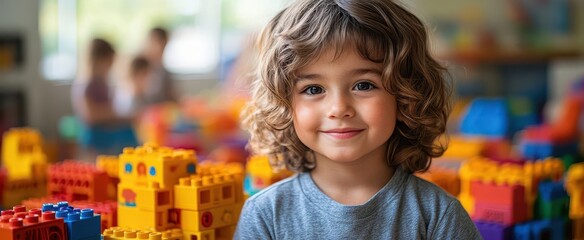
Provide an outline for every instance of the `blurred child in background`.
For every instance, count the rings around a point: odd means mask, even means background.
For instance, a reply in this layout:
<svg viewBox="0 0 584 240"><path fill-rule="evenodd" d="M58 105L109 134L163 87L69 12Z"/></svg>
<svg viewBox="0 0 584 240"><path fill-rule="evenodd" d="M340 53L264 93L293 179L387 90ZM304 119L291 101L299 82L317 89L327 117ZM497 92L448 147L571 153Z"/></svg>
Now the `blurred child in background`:
<svg viewBox="0 0 584 240"><path fill-rule="evenodd" d="M163 56L165 48L169 38L168 33L164 28L157 27L150 30L143 52L144 55L149 62L151 67L149 68L151 69L148 80L145 85L144 94L144 103L153 104L167 102L176 102L178 98L174 88L174 84L171 75L163 65Z"/></svg>
<svg viewBox="0 0 584 240"><path fill-rule="evenodd" d="M113 100L113 90L110 86L110 74L115 58L115 50L109 42L103 39L96 38L91 41L89 46L88 59L88 69L87 76L77 78L72 88L72 105L75 113L81 123L81 132L79 137L79 141L82 151L82 160L94 161L97 154L119 154L124 147L138 145L131 124L132 118L122 116L115 111Z"/></svg>

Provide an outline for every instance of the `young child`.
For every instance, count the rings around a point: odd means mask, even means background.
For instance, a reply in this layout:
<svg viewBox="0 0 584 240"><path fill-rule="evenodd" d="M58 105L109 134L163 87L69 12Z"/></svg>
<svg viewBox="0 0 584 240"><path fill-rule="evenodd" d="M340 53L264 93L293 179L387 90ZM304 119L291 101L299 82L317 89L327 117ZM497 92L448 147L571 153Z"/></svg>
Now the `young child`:
<svg viewBox="0 0 584 240"><path fill-rule="evenodd" d="M148 60L150 64L150 72L148 80L145 87L144 97L144 101L149 104L152 104L168 102L175 102L179 100L174 88L174 81L171 75L163 64L163 57L165 49L169 39L168 33L164 28L156 27L150 30L142 53Z"/></svg>
<svg viewBox="0 0 584 240"><path fill-rule="evenodd" d="M458 200L436 186L413 175L428 169L432 158L440 156L446 149L434 140L445 131L449 110L449 89L443 75L445 70L430 54L425 26L416 16L390 0L301 0L293 3L274 17L263 31L259 39L259 63L256 77L252 86L252 99L243 115L243 125L252 133L249 145L256 154L269 154L275 167L284 166L299 173L293 177L282 181L249 198L244 205L235 235L235 239L481 239L478 231Z"/></svg>
<svg viewBox="0 0 584 240"><path fill-rule="evenodd" d="M110 74L113 64L115 56L115 51L109 42L100 38L95 38L90 42L88 56L88 75L80 78L76 79L76 83L72 86L72 105L77 116L80 120L82 125L79 142L82 149L82 160L94 161L96 155L103 154L119 154L124 147L137 145L137 141L135 137L131 124L132 119L120 115L115 109L113 92L110 86Z"/></svg>

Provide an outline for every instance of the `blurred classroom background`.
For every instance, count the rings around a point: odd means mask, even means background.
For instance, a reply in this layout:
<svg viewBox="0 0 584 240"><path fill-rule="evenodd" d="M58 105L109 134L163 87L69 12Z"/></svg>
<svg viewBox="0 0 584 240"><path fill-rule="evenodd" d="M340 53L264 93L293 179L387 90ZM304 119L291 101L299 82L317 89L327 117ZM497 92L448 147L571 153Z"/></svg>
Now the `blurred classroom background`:
<svg viewBox="0 0 584 240"><path fill-rule="evenodd" d="M71 86L74 79L84 72L88 45L92 38L100 37L109 41L117 51L114 66L114 84L121 85L132 57L140 51L151 28L159 26L169 30L169 40L163 58L163 64L173 77L177 93L182 100L200 96L199 100L217 102L218 93L226 91L245 91L245 84L234 86L233 79L246 78L242 72L253 67L253 60L237 62L239 56L249 57L254 35L288 1L252 0L156 0L136 1L60 0L16 1L2 0L0 10L0 127L2 131L15 126L31 126L41 131L48 140L55 141L75 134L73 128L67 129L67 116L74 116L71 100ZM455 99L464 104L477 97L523 98L534 106L539 123L555 113L571 83L584 75L581 53L584 49L584 3L570 0L450 1L442 3L426 0L416 0L403 2L426 22L431 31L431 42L436 55L450 69L455 89Z"/></svg>
<svg viewBox="0 0 584 240"><path fill-rule="evenodd" d="M259 157L252 161L245 149L247 134L240 129L238 115L247 98L246 81L254 64L254 38L263 25L286 4L288 0L50 0L28 1L0 0L0 133L4 133L3 157L0 178L31 174L30 170L16 157L40 153L36 146L42 143L43 161L51 163L72 159L94 162L99 154L117 155L124 148L147 142L169 147L195 150L199 162L209 159L219 162L247 162L246 176L259 177L245 182L246 194L251 195L270 184L289 175L272 173L265 158ZM404 4L427 23L435 56L448 68L454 89L453 100L455 104L449 123L450 145L444 156L434 160L430 172L420 175L458 197L486 239L545 239L584 238L583 166L584 105L584 1L570 0L454 0L437 2L432 0L403 0ZM94 38L106 39L116 52L106 88L114 92L137 91L128 89L130 68L139 70L148 66L135 58L153 49L147 47L150 30L156 26L168 30L168 40L162 56L162 64L172 80L175 99L148 104L129 120L136 140L133 144L112 143L111 139L125 139L125 132L95 138L98 143L122 145L108 152L88 151L82 140L87 133L98 135L104 132L88 132L75 107L78 102L73 97L77 79L84 78L91 69L86 60L92 56L89 50ZM45 195L30 195L30 190L20 189L18 195L4 195L3 207L10 207L29 197L41 197ZM132 104L116 98L114 112L123 112ZM17 127L30 127L34 131L24 130L8 130ZM16 175L13 169L24 170ZM496 197L485 193L498 193ZM114 162L113 172L118 173Z"/></svg>

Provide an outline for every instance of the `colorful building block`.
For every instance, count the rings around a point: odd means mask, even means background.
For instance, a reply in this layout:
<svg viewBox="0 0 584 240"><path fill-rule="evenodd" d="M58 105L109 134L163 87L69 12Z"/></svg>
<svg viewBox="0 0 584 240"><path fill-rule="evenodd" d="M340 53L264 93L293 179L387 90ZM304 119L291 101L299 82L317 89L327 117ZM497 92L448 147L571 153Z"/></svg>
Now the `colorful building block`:
<svg viewBox="0 0 584 240"><path fill-rule="evenodd" d="M475 225L479 231L484 240L512 240L513 228L512 226L507 226L499 224L476 221L475 220Z"/></svg>
<svg viewBox="0 0 584 240"><path fill-rule="evenodd" d="M8 180L4 182L3 197L1 200L0 205L5 207L18 205L24 200L30 198L35 198L44 196L46 193L46 181L39 179L19 179L17 180Z"/></svg>
<svg viewBox="0 0 584 240"><path fill-rule="evenodd" d="M67 201L79 201L83 200L92 201L103 201L108 200L107 187L109 182L109 178L105 172L97 169L94 165L70 160L68 160L57 164L51 165L48 170L47 191L49 195L63 195Z"/></svg>
<svg viewBox="0 0 584 240"><path fill-rule="evenodd" d="M64 221L67 229L68 235L68 240L101 240L101 224L100 216L94 213L93 209L83 209L79 212L73 212L69 211ZM59 212L56 213L59 214Z"/></svg>
<svg viewBox="0 0 584 240"><path fill-rule="evenodd" d="M56 213L52 211L43 212L39 209L32 209L27 212L25 206L16 206L11 210L5 210L1 212L0 219L0 239L5 240L19 240L40 239L63 240L67 240L67 233L65 229L64 220L56 218Z"/></svg>
<svg viewBox="0 0 584 240"><path fill-rule="evenodd" d="M565 185L566 189L570 196L570 200L569 217L572 219L584 219L584 167L584 163L578 163L572 165L569 169L566 175L565 181Z"/></svg>
<svg viewBox="0 0 584 240"><path fill-rule="evenodd" d="M199 239L231 239L243 204L242 175L243 177L242 168L235 165L217 165L225 168L206 166L200 166L198 174L187 178L180 179L179 184L174 187L175 199L174 205L180 217L179 221L181 228L184 232L186 238Z"/></svg>
<svg viewBox="0 0 584 240"><path fill-rule="evenodd" d="M2 145L2 164L7 170L7 180L19 180L23 179L27 180L40 179L44 179L46 175L46 169L47 161L46 156L42 149L43 143L41 134L37 131L31 128L14 128L4 133Z"/></svg>
<svg viewBox="0 0 584 240"><path fill-rule="evenodd" d="M115 227L106 229L103 233L103 240L183 240L183 234L181 229L172 229L164 231L158 232L153 229L147 228L132 228ZM197 238L202 240L203 238Z"/></svg>
<svg viewBox="0 0 584 240"><path fill-rule="evenodd" d="M535 218L541 219L567 218L569 214L569 198L564 188L564 184L563 180L558 182L544 182L540 183L539 188L538 197L536 201Z"/></svg>
<svg viewBox="0 0 584 240"><path fill-rule="evenodd" d="M196 169L197 159L194 151L190 150L177 150L166 147L160 147L154 144L144 144L146 145L134 148L125 148L123 153L119 157L119 171L118 175L121 183L128 184L132 184L137 187L140 186L147 186L148 182L157 182L162 189L170 188L178 183L178 179L189 176L196 173Z"/></svg>
<svg viewBox="0 0 584 240"><path fill-rule="evenodd" d="M566 221L565 219L558 219L554 220L542 220L532 221L516 225L514 228L514 239L519 240L533 240L556 239L565 239Z"/></svg>
<svg viewBox="0 0 584 240"><path fill-rule="evenodd" d="M99 155L97 158L96 165L97 169L101 170L107 173L109 177L109 181L107 189L108 195L108 199L115 200L117 196L117 188L120 181L118 174L119 174L119 161L117 156Z"/></svg>
<svg viewBox="0 0 584 240"><path fill-rule="evenodd" d="M251 196L256 193L265 188L275 183L292 175L292 172L285 170L274 170L270 165L268 156L262 155L258 155L256 156L252 156L248 161L246 166L247 174L245 182L244 189L245 193Z"/></svg>
<svg viewBox="0 0 584 240"><path fill-rule="evenodd" d="M178 217L175 216L173 209L161 210L150 211L144 210L139 209L135 207L130 207L118 205L118 226L124 227L137 228L141 228L145 227L154 229L157 231L162 231L176 227L176 224Z"/></svg>

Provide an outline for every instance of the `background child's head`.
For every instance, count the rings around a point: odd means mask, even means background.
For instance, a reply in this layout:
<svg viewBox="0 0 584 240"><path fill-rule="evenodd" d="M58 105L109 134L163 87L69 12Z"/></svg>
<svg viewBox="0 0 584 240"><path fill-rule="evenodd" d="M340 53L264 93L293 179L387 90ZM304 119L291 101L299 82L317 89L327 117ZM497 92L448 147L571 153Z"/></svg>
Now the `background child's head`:
<svg viewBox="0 0 584 240"><path fill-rule="evenodd" d="M130 69L129 74L131 81L134 86L135 90L139 93L143 92L147 84L146 82L150 73L151 64L146 57L142 56L136 56L132 61L130 65Z"/></svg>
<svg viewBox="0 0 584 240"><path fill-rule="evenodd" d="M156 28L151 29L149 33L146 46L145 53L148 58L152 60L161 61L163 54L165 48L168 41L168 32L164 28L158 27L154 27Z"/></svg>
<svg viewBox="0 0 584 240"><path fill-rule="evenodd" d="M445 131L449 108L449 89L443 75L445 69L431 57L428 47L426 28L416 16L390 0L357 0L335 1L300 0L293 3L274 17L264 29L258 41L259 52L259 63L252 89L252 100L243 115L244 124L251 133L250 146L255 153L262 154L283 154L283 160L273 162L277 166L284 165L294 171L305 171L311 169L315 164L306 158L310 150L300 140L294 131L292 117L294 109L291 103L291 95L298 69L316 60L323 52L332 49L340 56L343 50L352 47L365 59L383 64L385 68L382 73L385 89L396 97L398 113L396 128L389 140L388 164L393 167L401 167L409 172L422 171L429 167L430 159L441 155L445 148L435 142L436 138Z"/></svg>
<svg viewBox="0 0 584 240"><path fill-rule="evenodd" d="M115 51L112 46L109 42L100 38L96 38L91 41L89 48L89 65L91 74L96 75L100 75L107 74L111 68L113 64L115 53Z"/></svg>

